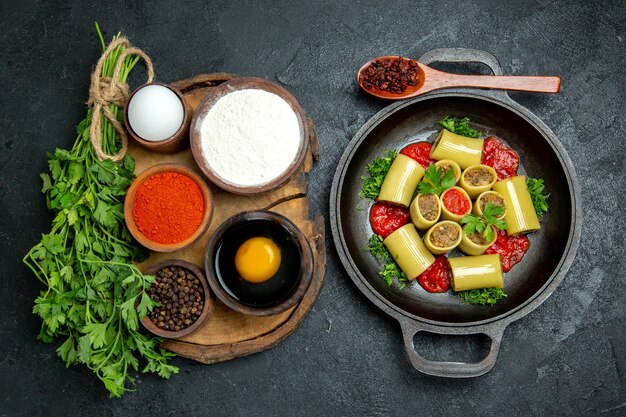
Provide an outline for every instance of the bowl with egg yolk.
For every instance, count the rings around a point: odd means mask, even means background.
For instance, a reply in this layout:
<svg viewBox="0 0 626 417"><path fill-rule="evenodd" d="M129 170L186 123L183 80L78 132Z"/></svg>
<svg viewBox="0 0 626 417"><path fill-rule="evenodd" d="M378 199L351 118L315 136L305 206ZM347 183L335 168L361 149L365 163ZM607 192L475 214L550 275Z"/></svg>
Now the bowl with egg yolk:
<svg viewBox="0 0 626 417"><path fill-rule="evenodd" d="M303 297L311 281L313 273L313 255L307 239L294 223L282 215L269 211L251 211L240 213L228 219L219 226L209 241L205 257L206 274L209 285L218 298L228 307L243 314L258 316L266 316L281 313L295 306Z"/></svg>

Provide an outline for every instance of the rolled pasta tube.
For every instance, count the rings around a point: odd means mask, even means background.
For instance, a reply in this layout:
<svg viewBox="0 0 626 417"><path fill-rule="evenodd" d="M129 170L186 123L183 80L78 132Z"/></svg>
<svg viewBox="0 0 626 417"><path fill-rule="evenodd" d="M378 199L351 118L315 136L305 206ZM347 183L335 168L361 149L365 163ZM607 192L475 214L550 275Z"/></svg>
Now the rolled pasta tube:
<svg viewBox="0 0 626 417"><path fill-rule="evenodd" d="M396 204L405 207L409 206L418 183L424 175L425 171L423 167L416 161L409 157L402 154L398 154L392 164L382 184L378 199L380 201Z"/></svg>
<svg viewBox="0 0 626 417"><path fill-rule="evenodd" d="M412 223L409 223L401 227L389 235L383 242L386 247L403 272L404 272L409 280L413 280L434 263L435 259L433 255L428 251Z"/></svg>
<svg viewBox="0 0 626 417"><path fill-rule="evenodd" d="M460 185L468 194L470 198L474 199L483 192L490 190L497 180L497 175L494 169L486 165L479 164L477 165L473 165L465 169L462 174L459 181Z"/></svg>
<svg viewBox="0 0 626 417"><path fill-rule="evenodd" d="M444 128L438 136L433 145L430 155L432 159L440 160L449 159L456 161L461 168L466 168L473 165L480 164L481 160L484 140L480 139L464 137L451 132Z"/></svg>
<svg viewBox="0 0 626 417"><path fill-rule="evenodd" d="M491 255L469 256L448 258L451 269L451 286L455 292L467 290L487 288L504 288L504 283L499 254L489 254Z"/></svg>
<svg viewBox="0 0 626 417"><path fill-rule="evenodd" d="M447 169L453 169L455 181L455 185L459 180L461 176L461 169L458 163L452 160L448 159L444 159L436 162L435 165L438 168L444 169L447 173Z"/></svg>
<svg viewBox="0 0 626 417"><path fill-rule="evenodd" d="M493 232L491 241L487 242L485 241L481 241L482 233L476 232L481 236L477 237L471 238L467 235L466 231L467 225L463 229L462 238L458 246L461 251L467 255L474 256L482 255L488 248L494 244L497 238L497 233L494 227L490 226Z"/></svg>
<svg viewBox="0 0 626 417"><path fill-rule="evenodd" d="M421 231L425 231L437 222L441 213L441 205L438 196L435 194L418 194L411 204L409 208L411 219L416 228Z"/></svg>
<svg viewBox="0 0 626 417"><path fill-rule="evenodd" d="M507 209L504 219L507 224L507 235L515 235L532 232L540 229L540 225L524 176L517 176L499 181L494 184L493 190L501 194L504 198Z"/></svg>
<svg viewBox="0 0 626 417"><path fill-rule="evenodd" d="M458 246L462 238L462 231L461 227L458 223L448 220L444 220L431 227L424 236L424 243L427 249L434 255L440 255L448 252Z"/></svg>
<svg viewBox="0 0 626 417"><path fill-rule="evenodd" d="M490 203L500 206L504 207L504 211L501 215L496 218L503 219L505 215L507 210L505 201L503 196L499 193L495 191L491 190L482 193L477 197L473 207L472 213L479 217L483 215L483 207Z"/></svg>

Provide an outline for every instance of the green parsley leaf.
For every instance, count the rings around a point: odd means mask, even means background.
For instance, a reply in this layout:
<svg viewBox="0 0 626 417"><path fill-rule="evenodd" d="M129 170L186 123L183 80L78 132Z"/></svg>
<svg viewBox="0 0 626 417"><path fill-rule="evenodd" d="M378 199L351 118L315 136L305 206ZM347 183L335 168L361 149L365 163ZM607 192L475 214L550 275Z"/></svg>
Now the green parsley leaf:
<svg viewBox="0 0 626 417"><path fill-rule="evenodd" d="M483 211L483 217L492 223L494 223L496 218L504 213L505 209L503 206L501 206L491 203L487 203L484 208Z"/></svg>
<svg viewBox="0 0 626 417"><path fill-rule="evenodd" d="M155 302L144 292L143 294L142 292L141 300L139 306L137 307L137 311L140 319L143 319L148 313L148 312L152 311L155 305Z"/></svg>
<svg viewBox="0 0 626 417"><path fill-rule="evenodd" d="M390 151L386 151L383 156L375 158L372 163L368 164L366 168L368 176L362 176L363 184L359 197L363 199L368 199L375 200L378 196L384 179L397 155L397 151L394 150Z"/></svg>
<svg viewBox="0 0 626 417"><path fill-rule="evenodd" d="M508 296L501 288L485 288L483 289L477 289L462 291L458 292L457 294L463 303L467 303L477 305L487 305L491 306L497 303L497 301Z"/></svg>
<svg viewBox="0 0 626 417"><path fill-rule="evenodd" d="M93 322L85 325L82 330L84 334L88 335L91 346L96 349L101 348L105 343L106 339L106 335L107 323L93 323Z"/></svg>
<svg viewBox="0 0 626 417"><path fill-rule="evenodd" d="M436 167L433 163L426 170L423 180L418 185L418 192L421 194L434 194L438 195L455 185L454 171L451 169L444 173L444 169Z"/></svg>
<svg viewBox="0 0 626 417"><path fill-rule="evenodd" d="M52 234L42 235L42 239L41 243L49 253L55 255L60 254L64 250L63 239L62 235Z"/></svg>
<svg viewBox="0 0 626 417"><path fill-rule="evenodd" d="M58 357L59 355L65 363L67 367L76 363L77 357L77 352L75 348L75 345L73 336L69 336L66 340L57 350Z"/></svg>
<svg viewBox="0 0 626 417"><path fill-rule="evenodd" d="M68 175L68 183L73 185L77 183L83 178L85 172L85 168L82 162L74 161L69 162Z"/></svg>
<svg viewBox="0 0 626 417"><path fill-rule="evenodd" d="M40 176L43 182L43 185L41 191L42 193L46 193L48 190L52 189L52 184L50 176L46 173L41 173Z"/></svg>
<svg viewBox="0 0 626 417"><path fill-rule="evenodd" d="M133 330L137 330L138 324L138 320L137 315L135 312L135 307L136 297L134 297L129 299L120 306L121 312L122 317L126 324L129 329Z"/></svg>
<svg viewBox="0 0 626 417"><path fill-rule="evenodd" d="M383 243L383 239L379 236L374 233L370 238L368 242L367 250L369 250L372 255L381 261L387 261L392 259L390 254L386 248Z"/></svg>
<svg viewBox="0 0 626 417"><path fill-rule="evenodd" d="M461 223L467 225L464 229L467 236L471 235L476 232L483 233L483 237L490 243L494 238L493 231L493 227L503 230L506 230L507 226L506 222L501 219L497 219L497 216L502 215L505 209L501 206L496 205L492 203L489 203L484 207L482 216L477 216L470 214L466 215L461 219Z"/></svg>
<svg viewBox="0 0 626 417"><path fill-rule="evenodd" d="M405 273L401 270L383 243L383 239L381 237L374 234L369 240L367 249L375 258L384 263L379 272L379 273L383 278L388 286L392 286L394 277L400 284L400 289L404 288L408 280Z"/></svg>
<svg viewBox="0 0 626 417"><path fill-rule="evenodd" d="M49 165L49 169L53 179L56 181L60 178L63 173L63 169L59 160L55 158L53 154L48 154L49 158L48 165Z"/></svg>
<svg viewBox="0 0 626 417"><path fill-rule="evenodd" d="M466 117L461 119L448 116L438 122L446 129L456 134L472 138L477 138L481 136L481 132L474 129L469 126L470 119Z"/></svg>
<svg viewBox="0 0 626 417"><path fill-rule="evenodd" d="M114 227L117 223L116 219L112 211L113 209L111 206L102 200L99 200L96 209L93 214L95 219L104 226L109 227Z"/></svg>
<svg viewBox="0 0 626 417"><path fill-rule="evenodd" d="M539 218L543 217L543 216L549 209L547 201L551 194L543 194L545 187L543 179L527 178L527 185L530 193L534 208Z"/></svg>

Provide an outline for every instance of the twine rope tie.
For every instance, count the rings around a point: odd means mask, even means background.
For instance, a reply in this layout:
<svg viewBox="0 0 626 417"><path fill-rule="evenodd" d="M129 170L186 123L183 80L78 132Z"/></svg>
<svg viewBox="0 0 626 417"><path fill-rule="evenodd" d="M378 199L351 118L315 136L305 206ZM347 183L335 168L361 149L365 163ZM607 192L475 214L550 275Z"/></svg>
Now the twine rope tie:
<svg viewBox="0 0 626 417"><path fill-rule="evenodd" d="M96 67L91 76L88 105L93 107L92 119L90 127L90 138L95 154L99 160L110 159L114 161L119 161L124 158L128 148L128 138L124 126L117 119L109 107L112 103L122 109L128 100L129 92L128 84L119 81L120 72L127 56L136 55L142 58L146 67L148 84L154 80L154 71L151 59L140 49L132 46L126 37L119 37L110 43L97 63ZM104 152L102 148L102 134L103 116L119 134L121 144L121 148L116 154L110 155ZM112 77L102 77L102 68L109 55L119 46L125 47L118 57Z"/></svg>

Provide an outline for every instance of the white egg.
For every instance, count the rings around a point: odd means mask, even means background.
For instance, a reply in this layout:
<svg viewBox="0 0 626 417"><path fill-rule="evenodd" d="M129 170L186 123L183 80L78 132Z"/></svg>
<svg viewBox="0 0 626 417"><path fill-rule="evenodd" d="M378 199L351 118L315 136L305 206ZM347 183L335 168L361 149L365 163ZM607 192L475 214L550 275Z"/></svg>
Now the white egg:
<svg viewBox="0 0 626 417"><path fill-rule="evenodd" d="M171 137L179 130L183 123L184 115L184 108L183 104L177 95L167 87L159 85L147 85L139 90L133 95L128 104L128 117L129 127L138 136L145 140L154 142L162 141Z"/></svg>

